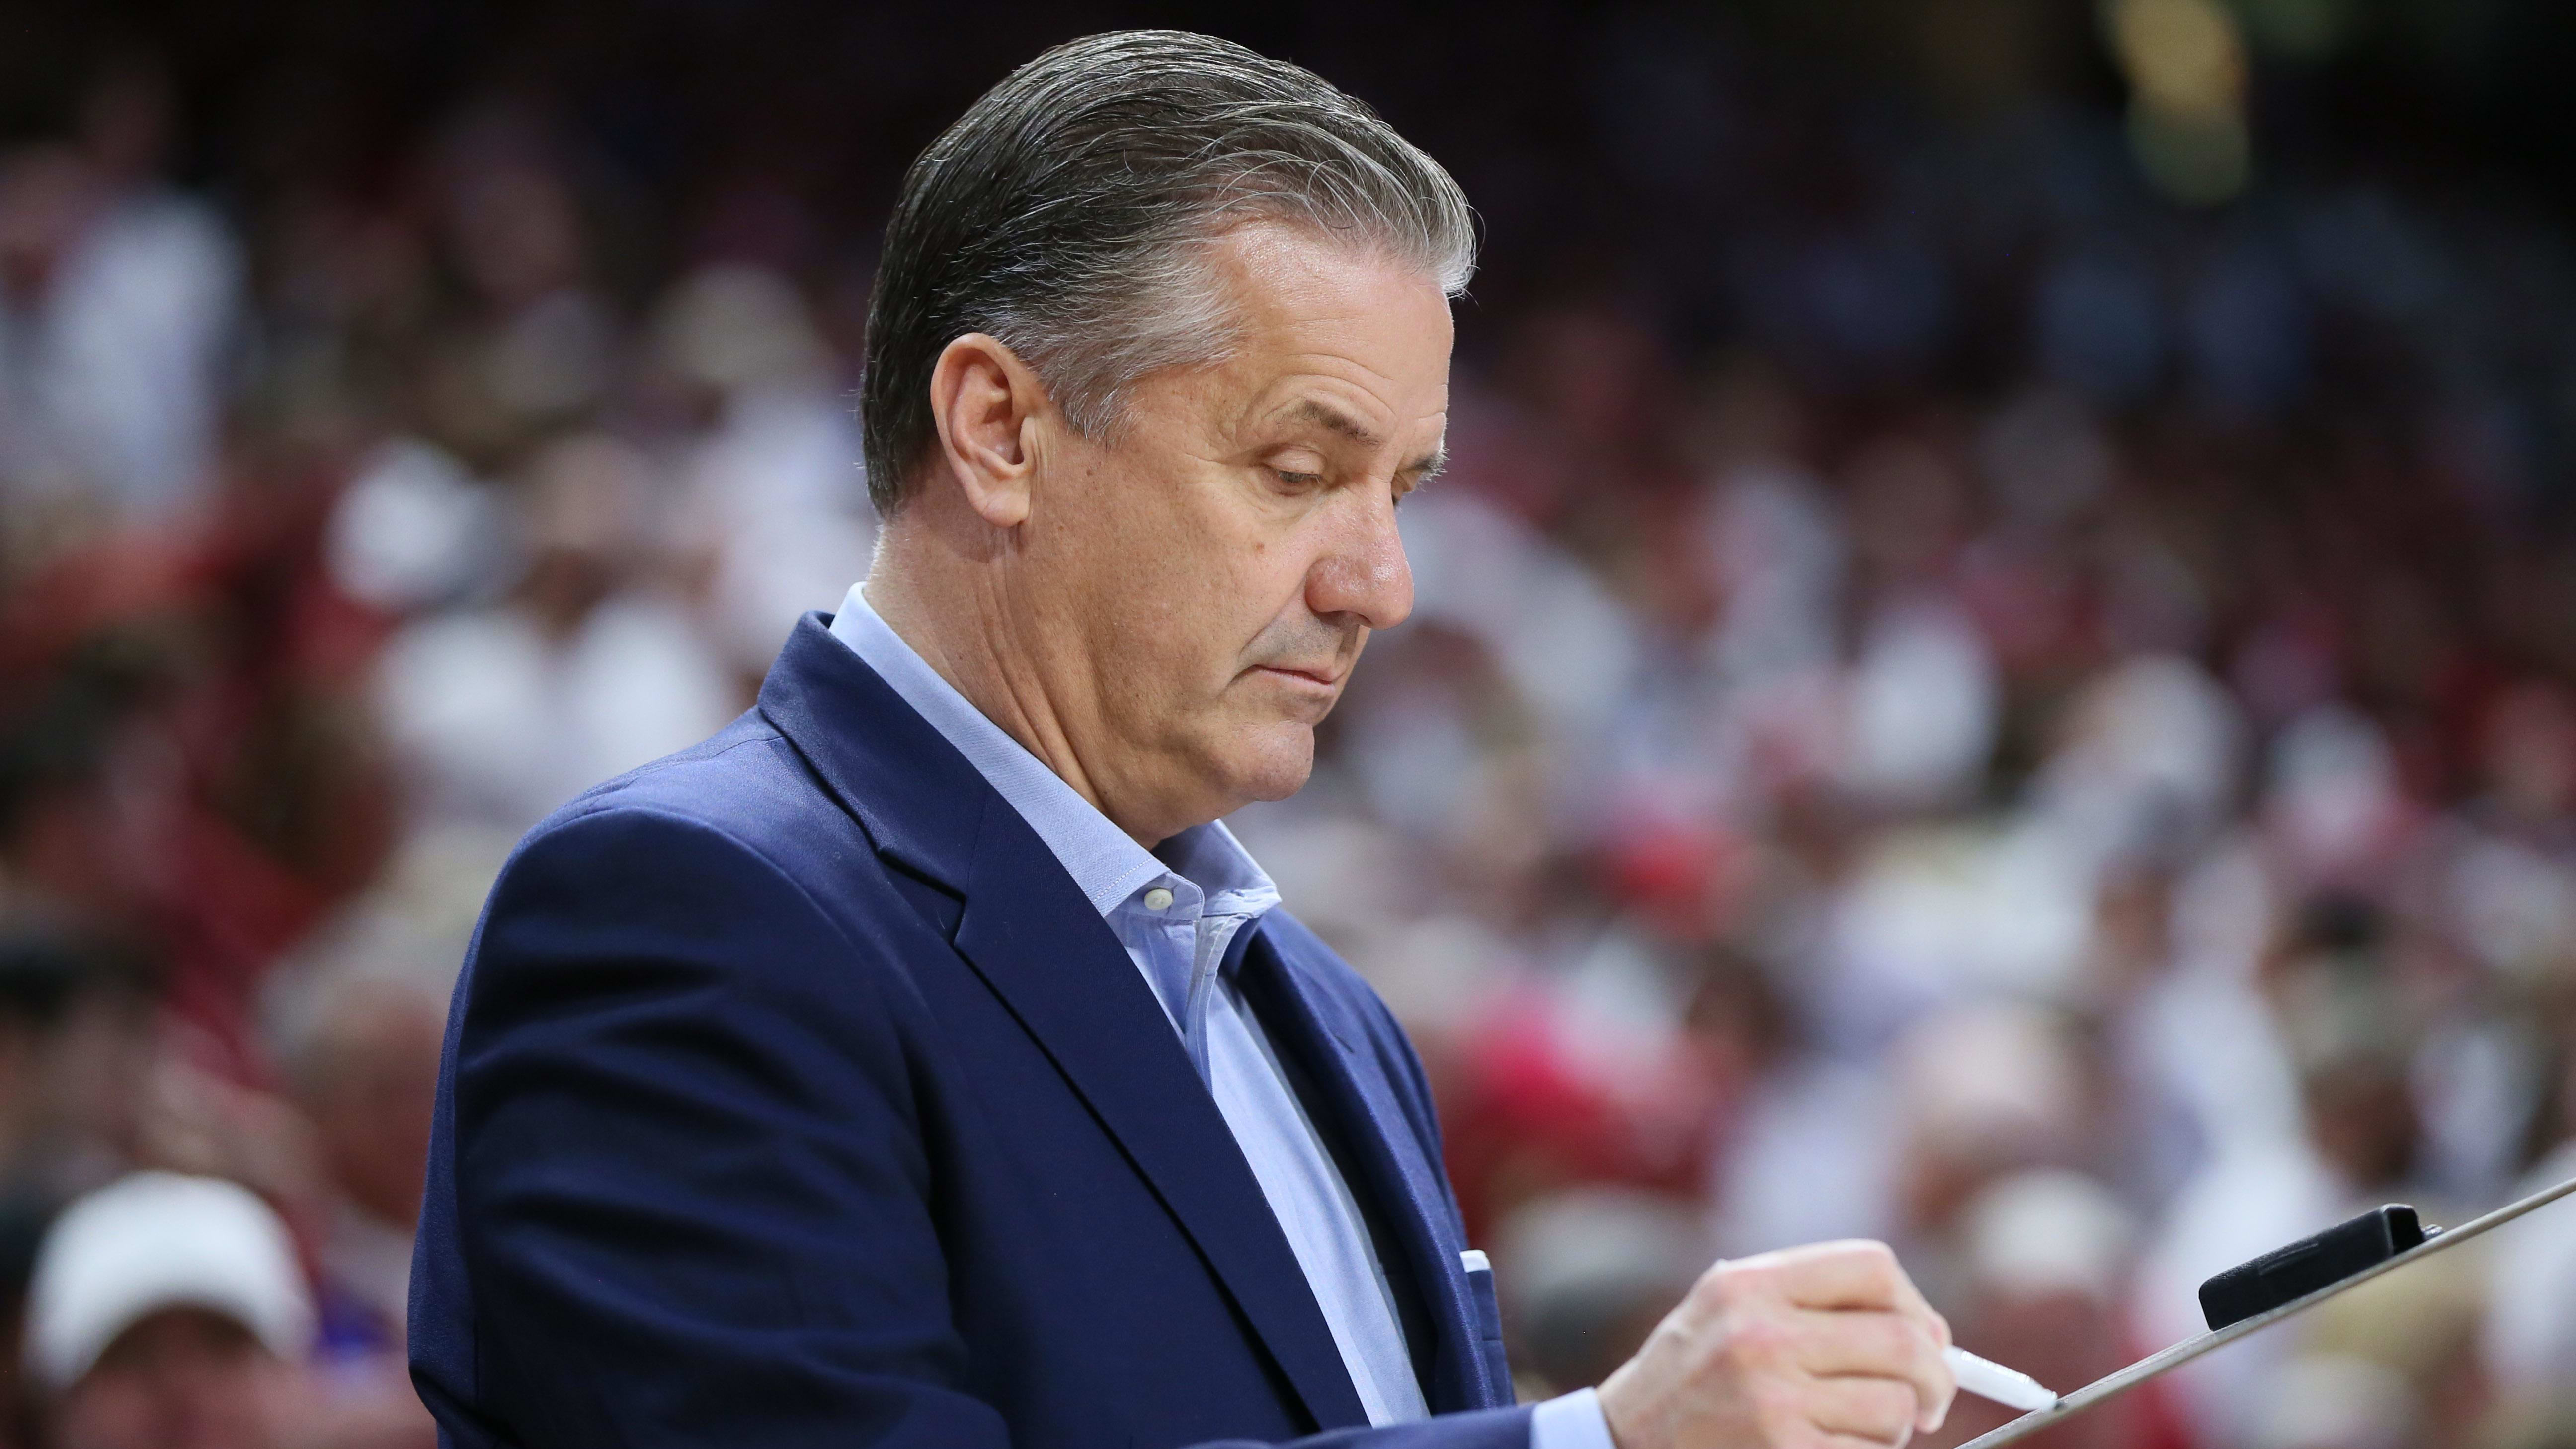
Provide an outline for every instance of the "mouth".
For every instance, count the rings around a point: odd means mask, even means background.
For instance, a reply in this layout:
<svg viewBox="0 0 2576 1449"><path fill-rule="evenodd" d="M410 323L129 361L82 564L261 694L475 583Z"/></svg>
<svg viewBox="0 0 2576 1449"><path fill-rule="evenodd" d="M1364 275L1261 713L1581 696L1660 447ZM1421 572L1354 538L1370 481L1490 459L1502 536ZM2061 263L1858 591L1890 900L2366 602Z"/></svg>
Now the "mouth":
<svg viewBox="0 0 2576 1449"><path fill-rule="evenodd" d="M1300 685L1329 692L1338 690L1348 671L1341 669L1259 665L1253 667L1255 672Z"/></svg>

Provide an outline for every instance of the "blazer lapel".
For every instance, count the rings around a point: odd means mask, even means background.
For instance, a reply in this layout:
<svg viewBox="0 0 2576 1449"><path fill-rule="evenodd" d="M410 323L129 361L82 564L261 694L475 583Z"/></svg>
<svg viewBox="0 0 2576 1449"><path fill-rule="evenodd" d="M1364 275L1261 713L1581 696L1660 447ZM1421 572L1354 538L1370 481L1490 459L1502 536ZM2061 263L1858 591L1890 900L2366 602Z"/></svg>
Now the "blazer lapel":
<svg viewBox="0 0 2576 1449"><path fill-rule="evenodd" d="M1265 1011L1264 1023L1298 1053L1344 1127L1344 1136L1398 1241L1384 1247L1402 1253L1438 1335L1425 1394L1434 1413L1511 1404L1511 1387L1489 1383L1478 1319L1460 1256L1465 1247L1450 1209L1443 1170L1426 1152L1387 1082L1384 1070L1364 1049L1370 1035L1343 1007L1308 979L1293 953L1266 920L1246 952L1247 987L1257 982Z"/></svg>
<svg viewBox="0 0 2576 1449"><path fill-rule="evenodd" d="M1367 1418L1311 1289L1231 1131L1190 1064L1167 1018L1123 948L1038 838L997 796L989 801L955 944L1037 1040L1182 1226L1296 1390L1319 1429L1364 1425Z"/></svg>

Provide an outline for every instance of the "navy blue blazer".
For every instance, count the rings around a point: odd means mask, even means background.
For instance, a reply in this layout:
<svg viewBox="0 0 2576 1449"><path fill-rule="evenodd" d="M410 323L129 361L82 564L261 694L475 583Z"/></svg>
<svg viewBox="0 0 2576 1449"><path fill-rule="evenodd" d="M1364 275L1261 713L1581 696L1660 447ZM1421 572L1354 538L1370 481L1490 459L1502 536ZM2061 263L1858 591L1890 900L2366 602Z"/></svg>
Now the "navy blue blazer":
<svg viewBox="0 0 2576 1449"><path fill-rule="evenodd" d="M451 1449L1157 1446L1300 1439L1392 1449L1520 1449L1529 1411L1514 1408L1487 1273L1469 1274L1426 1081L1402 1032L1370 987L1285 911L1272 911L1243 946L1244 986L1371 1218L1434 1419L1372 1431L1301 1270L1234 1139L1139 971L1042 842L962 756L811 614L799 624L751 710L713 740L591 790L530 833L498 878L453 1000L414 1270L409 1339L414 1379Z"/></svg>

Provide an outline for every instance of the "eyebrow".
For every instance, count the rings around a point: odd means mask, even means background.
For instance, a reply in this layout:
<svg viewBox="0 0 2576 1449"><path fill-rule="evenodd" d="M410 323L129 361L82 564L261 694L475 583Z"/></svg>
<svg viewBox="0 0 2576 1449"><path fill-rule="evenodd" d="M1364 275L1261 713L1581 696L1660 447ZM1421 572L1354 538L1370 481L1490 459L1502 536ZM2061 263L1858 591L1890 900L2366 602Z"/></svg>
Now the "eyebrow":
<svg viewBox="0 0 2576 1449"><path fill-rule="evenodd" d="M1375 447L1382 441L1362 423L1345 412L1317 399L1309 398L1300 401L1292 411L1293 416L1326 429L1362 447Z"/></svg>
<svg viewBox="0 0 2576 1449"><path fill-rule="evenodd" d="M1383 441L1355 417L1318 399L1309 398L1300 401L1292 411L1293 416L1323 428L1361 447L1377 447ZM1421 475L1418 481L1427 481L1445 466L1446 452L1444 445L1409 462L1399 472Z"/></svg>

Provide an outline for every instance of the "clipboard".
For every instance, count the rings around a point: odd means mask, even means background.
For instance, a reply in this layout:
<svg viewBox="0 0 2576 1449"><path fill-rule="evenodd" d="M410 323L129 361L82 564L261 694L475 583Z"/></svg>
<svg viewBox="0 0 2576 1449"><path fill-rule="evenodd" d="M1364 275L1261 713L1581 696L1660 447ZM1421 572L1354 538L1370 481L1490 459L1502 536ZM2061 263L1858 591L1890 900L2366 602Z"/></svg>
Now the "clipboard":
<svg viewBox="0 0 2576 1449"><path fill-rule="evenodd" d="M2113 1398L2208 1353L2314 1307L2383 1274L2465 1243L2576 1191L2575 1178L2507 1204L2455 1228L2424 1238L2420 1243L2298 1297L2164 1349L2063 1396L2054 1406L2030 1412L1962 1445L1959 1449L1997 1449Z"/></svg>

